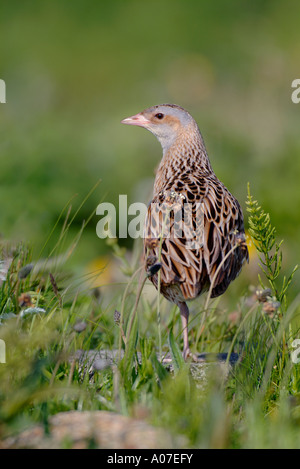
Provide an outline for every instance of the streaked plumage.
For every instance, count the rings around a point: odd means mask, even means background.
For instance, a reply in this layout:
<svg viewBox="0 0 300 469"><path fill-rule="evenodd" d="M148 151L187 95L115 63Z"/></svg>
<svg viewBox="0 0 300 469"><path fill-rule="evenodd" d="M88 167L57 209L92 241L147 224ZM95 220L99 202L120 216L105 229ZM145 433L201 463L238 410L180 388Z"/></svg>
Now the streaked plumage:
<svg viewBox="0 0 300 469"><path fill-rule="evenodd" d="M183 324L184 358L190 355L187 330L189 312L186 302L197 297L211 287L211 297L217 297L223 293L240 272L243 262L248 259L248 252L245 242L243 215L238 201L218 179L212 169L199 128L188 112L176 105L165 104L152 107L134 116L123 120L123 123L142 126L151 131L159 140L163 149L163 156L157 171L154 186L153 198L149 206L145 224L145 259L160 260L161 293L169 300L179 306ZM157 288L158 272L151 276L152 281ZM182 221L182 209L186 207L184 225Z"/></svg>

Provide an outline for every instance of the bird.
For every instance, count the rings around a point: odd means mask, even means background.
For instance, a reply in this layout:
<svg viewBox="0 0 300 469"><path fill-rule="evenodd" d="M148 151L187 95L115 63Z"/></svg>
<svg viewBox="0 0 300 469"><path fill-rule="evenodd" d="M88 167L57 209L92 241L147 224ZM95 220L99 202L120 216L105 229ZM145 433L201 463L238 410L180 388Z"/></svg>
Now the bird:
<svg viewBox="0 0 300 469"><path fill-rule="evenodd" d="M149 272L150 280L165 298L178 306L182 324L183 346L183 356L185 360L191 358L197 362L197 356L191 353L188 336L189 309L187 302L208 291L212 299L223 294L231 283L239 274L245 261L250 261L245 235L243 213L238 201L215 175L208 156L202 135L196 122L187 110L176 104L162 104L150 107L137 114L122 120L123 124L139 126L149 130L158 140L162 146L163 154L156 172L152 199L148 206L144 228L144 249L145 269Z"/></svg>

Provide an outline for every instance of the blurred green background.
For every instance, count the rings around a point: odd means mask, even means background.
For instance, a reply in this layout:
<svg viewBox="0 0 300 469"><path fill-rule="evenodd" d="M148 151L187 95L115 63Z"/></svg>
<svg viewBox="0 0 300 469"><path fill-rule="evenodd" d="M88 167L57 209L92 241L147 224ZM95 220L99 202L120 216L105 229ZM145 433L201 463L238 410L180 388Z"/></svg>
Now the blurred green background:
<svg viewBox="0 0 300 469"><path fill-rule="evenodd" d="M134 0L90 1L67 0L9 2L1 1L0 14L0 78L6 81L8 103L0 105L0 198L1 202L0 231L4 239L29 241L37 254L66 203L77 193L73 202L74 210L100 178L101 183L81 209L73 227L74 233L101 201L117 203L119 194L128 194L128 203L148 200L155 169L161 156L160 146L153 136L144 130L120 125L121 119L152 105L167 102L176 103L188 109L199 124L215 172L240 201L245 212L246 185L249 180L253 194L270 214L280 239L284 238L285 263L294 265L299 258L300 154L299 124L300 106L291 102L291 82L300 76L300 2L272 0L210 2L202 0L166 0L146 2ZM94 216L83 234L75 259L82 267L107 251L107 244L96 237L96 225L99 217Z"/></svg>

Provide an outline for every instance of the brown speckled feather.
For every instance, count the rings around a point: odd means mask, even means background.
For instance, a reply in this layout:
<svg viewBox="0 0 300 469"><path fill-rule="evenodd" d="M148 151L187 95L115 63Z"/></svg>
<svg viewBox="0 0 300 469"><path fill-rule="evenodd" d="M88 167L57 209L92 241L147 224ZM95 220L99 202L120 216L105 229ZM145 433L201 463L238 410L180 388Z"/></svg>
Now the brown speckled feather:
<svg viewBox="0 0 300 469"><path fill-rule="evenodd" d="M242 212L238 202L212 172L204 177L200 167L191 172L182 171L179 175L166 182L165 186L159 193L155 195L149 207L145 225L145 254L161 258L161 289L164 296L175 303L192 299L196 297L208 289L213 278L217 267L226 255L237 243L245 239ZM244 260L249 258L247 248L243 245L239 245L225 261L216 277L212 291L212 297L217 297L223 293L240 272ZM174 222L170 218L168 208L182 206L187 203L191 204L191 210L192 214L196 212L195 205L199 203L203 213L199 218L203 225L199 227L193 226L194 236L176 237ZM164 238L161 247L161 257L159 254L160 244L149 250L147 239L159 239L162 232L163 219L167 220L168 232L168 237ZM173 193L184 197L176 197L176 202L169 196ZM192 239L198 247L194 249L190 248ZM157 286L157 273L152 279L153 283ZM200 228L200 239L197 239L197 228ZM175 289L174 284L180 287Z"/></svg>

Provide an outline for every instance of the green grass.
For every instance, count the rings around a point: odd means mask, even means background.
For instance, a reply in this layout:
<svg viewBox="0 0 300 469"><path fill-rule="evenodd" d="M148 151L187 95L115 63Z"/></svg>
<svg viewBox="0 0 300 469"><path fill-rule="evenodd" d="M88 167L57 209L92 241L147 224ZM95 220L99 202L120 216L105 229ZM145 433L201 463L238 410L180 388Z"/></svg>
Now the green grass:
<svg viewBox="0 0 300 469"><path fill-rule="evenodd" d="M242 1L232 0L219 4L202 0L167 0L148 3L135 0L106 2L53 0L36 6L36 2L27 0L25 5L3 1L0 19L0 53L2 60L0 78L5 80L7 89L7 103L0 107L1 144L0 187L1 212L0 233L9 239L31 243L36 257L47 233L57 219L63 204L78 194L74 201L81 200L95 182L101 177L101 185L88 200L71 229L74 235L82 223L102 200L118 205L118 194L127 194L129 203L139 201L147 203L151 198L151 179L161 156L161 149L151 134L139 129L126 128L120 124L121 119L152 105L164 102L177 103L189 110L201 129L212 165L217 175L239 200L244 200L246 178L250 180L258 198L264 201L265 210L271 212L273 221L285 240L285 257L290 263L300 255L298 207L300 203L299 179L300 175L299 106L291 102L291 81L299 76L298 57L300 4L291 0L286 2L265 0ZM95 216L87 226L85 235L75 253L77 265L84 266L108 249L95 235L95 226L98 220ZM63 219L57 226L57 234L62 226ZM48 244L49 252L54 245Z"/></svg>
<svg viewBox="0 0 300 469"><path fill-rule="evenodd" d="M243 359L232 370L227 378L212 369L205 381L195 378L181 358L181 326L177 310L162 299L161 306L161 339L163 352L171 351L175 370L171 373L158 361L157 296L147 301L143 288L143 274L139 282L140 269L135 255L128 260L128 254L114 239L109 242L110 248L128 277L127 284L113 286L113 296L100 289L100 295L84 283L84 279L71 276L67 261L62 265L56 262L57 256L75 250L78 236L68 244L65 240L72 217L66 208L65 222L51 258L36 270L23 268L33 261L31 252L23 243L13 247L3 244L1 258L11 256L12 261L0 292L0 338L6 342L6 363L0 363L0 438L18 432L37 422L42 422L47 433L49 416L68 410L106 410L134 416L141 407L148 422L166 429L181 440L184 447L201 448L298 448L300 444L300 364L292 363L291 356L293 339L300 338L300 297L288 297L293 275L282 273L281 244L276 243L275 232L269 217L248 192L249 230L260 256L261 272L256 287L265 291L265 296L249 287L235 297L235 309L221 307L222 299L210 301L206 297L193 303L201 311L190 319L190 342L197 345L198 352L222 352L231 351L241 353ZM92 375L83 371L78 362L72 358L77 349L84 350L119 350L123 358L110 368L94 371ZM29 293L33 309L24 315L25 307L19 297ZM206 312L205 328L201 330L201 315ZM84 324L79 331L76 326L79 322Z"/></svg>

